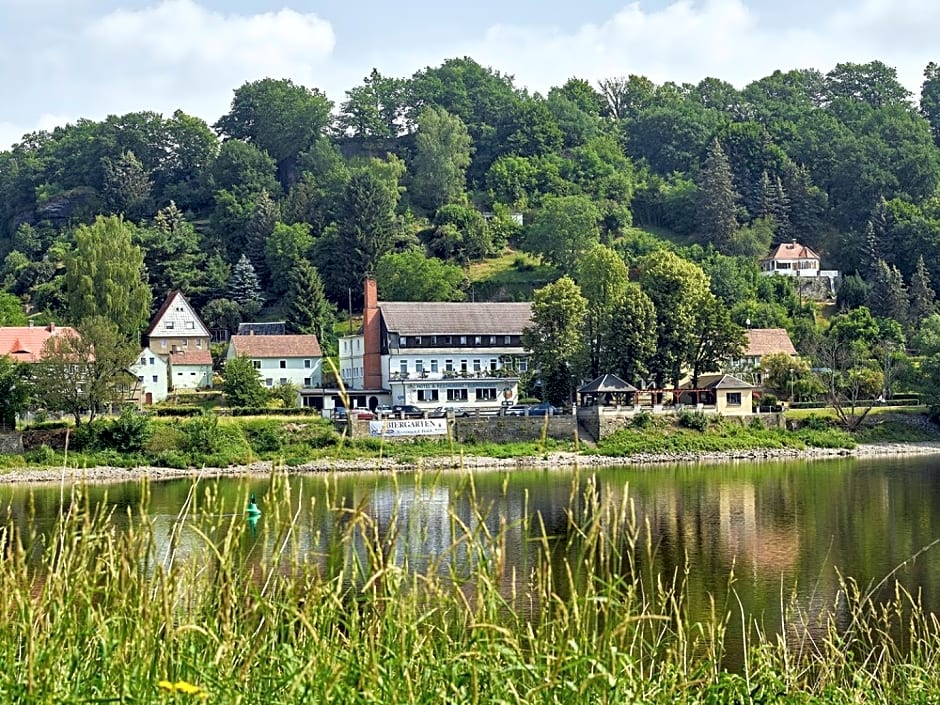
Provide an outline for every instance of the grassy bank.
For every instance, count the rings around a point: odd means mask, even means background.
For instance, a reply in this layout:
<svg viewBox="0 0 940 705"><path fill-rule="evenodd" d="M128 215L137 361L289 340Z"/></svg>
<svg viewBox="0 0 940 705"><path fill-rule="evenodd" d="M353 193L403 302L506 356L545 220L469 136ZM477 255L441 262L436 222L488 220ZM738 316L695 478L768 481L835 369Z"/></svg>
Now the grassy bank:
<svg viewBox="0 0 940 705"><path fill-rule="evenodd" d="M449 438L420 438L390 441L374 438L348 438L337 432L330 421L314 416L223 417L210 414L188 418L150 418L127 414L116 419L102 420L76 428L60 424L51 424L37 430L40 443L23 455L0 455L0 467L10 469L28 466L85 468L98 466L127 467L151 466L177 468L247 465L257 461L271 461L291 466L331 459L348 461L386 459L402 463L414 463L423 458L451 458L457 467L465 456L501 458L537 457L553 451L575 450L574 438L570 442L547 439L509 443L474 442L458 444Z"/></svg>
<svg viewBox="0 0 940 705"><path fill-rule="evenodd" d="M642 454L669 454L719 452L764 449L853 448L856 444L855 437L832 426L828 420L816 417L805 418L801 427L794 431L765 427L758 418L744 425L739 422L692 412L681 415L678 421L642 413L633 419L631 427L611 434L600 441L595 452L601 455L621 457Z"/></svg>
<svg viewBox="0 0 940 705"><path fill-rule="evenodd" d="M31 449L23 455L0 455L0 468L13 469L28 467L143 467L188 468L241 466L264 460L293 467L329 461L383 461L419 465L423 459L442 459L459 468L465 458L542 458L557 452L577 452L601 457L659 456L802 448L852 449L857 443L940 442L939 428L918 414L874 414L862 429L853 435L838 429L833 418L820 414L799 414L795 430L765 428L759 418L746 422L688 411L675 418L642 413L633 418L630 426L600 440L595 447L547 438L507 443L483 442L457 442L450 438L422 438L388 441L376 438L346 438L328 421L315 416L222 417L212 414L183 418L149 417L127 414L74 428L63 425L26 431Z"/></svg>
<svg viewBox="0 0 940 705"><path fill-rule="evenodd" d="M108 517L88 511L77 492L57 525L41 536L24 516L0 530L8 566L0 574L0 651L6 667L0 671L0 696L6 702L253 703L554 703L935 702L940 696L940 627L903 593L878 606L846 580L838 608L812 619L815 637L796 628L785 636L750 627L742 667L731 672L723 664L731 604L715 604L710 617L694 622L687 617L688 596L681 575L664 579L643 573L650 554L626 496L603 500L593 486L571 500L567 523L544 535L539 520L521 519L534 556L523 573L506 568L507 527L489 531L479 505L470 521L448 509L453 541L417 571L398 549L413 536L405 515L375 520L366 507L330 500L337 534L321 554L303 544L293 524L298 500L276 476L263 503L266 513L256 530L206 488L194 488L179 513L169 539L151 524L144 506L133 529L115 533ZM807 615L793 614L790 625L809 624ZM474 496L470 479L463 492Z"/></svg>

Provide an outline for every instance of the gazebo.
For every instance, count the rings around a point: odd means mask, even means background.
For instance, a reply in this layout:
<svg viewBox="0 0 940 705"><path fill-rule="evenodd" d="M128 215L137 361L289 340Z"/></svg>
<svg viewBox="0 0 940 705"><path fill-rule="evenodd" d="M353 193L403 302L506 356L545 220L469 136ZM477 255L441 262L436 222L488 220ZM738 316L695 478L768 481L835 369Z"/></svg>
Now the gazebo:
<svg viewBox="0 0 940 705"><path fill-rule="evenodd" d="M634 406L637 388L613 374L604 374L578 389L582 407L599 406Z"/></svg>

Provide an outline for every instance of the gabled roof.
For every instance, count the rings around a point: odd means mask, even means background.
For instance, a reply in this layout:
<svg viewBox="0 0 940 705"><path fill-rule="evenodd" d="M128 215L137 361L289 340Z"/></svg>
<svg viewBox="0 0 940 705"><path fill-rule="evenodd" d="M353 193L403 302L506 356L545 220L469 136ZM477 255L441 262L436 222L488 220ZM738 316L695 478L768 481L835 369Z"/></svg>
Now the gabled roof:
<svg viewBox="0 0 940 705"><path fill-rule="evenodd" d="M786 243L780 243L766 260L785 260L814 259L819 260L820 256L813 250L807 246L802 245L794 241Z"/></svg>
<svg viewBox="0 0 940 705"><path fill-rule="evenodd" d="M606 374L601 376L581 387L578 391L583 394L625 393L636 392L637 388L613 374Z"/></svg>
<svg viewBox="0 0 940 705"><path fill-rule="evenodd" d="M230 338L230 345L236 356L243 355L256 358L280 358L301 357L305 358L322 357L322 352L316 335L235 335Z"/></svg>
<svg viewBox="0 0 940 705"><path fill-rule="evenodd" d="M58 327L53 324L42 327L27 326L7 327L0 327L0 356L6 355L17 361L31 363L40 361L44 344L52 336L77 335L76 331L69 327Z"/></svg>
<svg viewBox="0 0 940 705"><path fill-rule="evenodd" d="M753 385L729 374L708 374L699 376L696 389L752 389ZM691 381L682 388L692 388Z"/></svg>
<svg viewBox="0 0 940 705"><path fill-rule="evenodd" d="M175 350L169 353L169 358L170 366L212 366L212 360L210 350L200 349L190 349L188 350Z"/></svg>
<svg viewBox="0 0 940 705"><path fill-rule="evenodd" d="M407 336L422 335L520 335L524 329L531 326L531 304L527 302L519 303L490 303L380 302L378 306L388 331Z"/></svg>
<svg viewBox="0 0 940 705"><path fill-rule="evenodd" d="M272 322L243 322L238 325L237 335L284 335L287 333L285 321L274 321Z"/></svg>
<svg viewBox="0 0 940 705"><path fill-rule="evenodd" d="M749 357L762 357L766 355L781 353L794 356L797 352L786 330L782 328L773 328L769 329L746 329L747 344L744 356Z"/></svg>
<svg viewBox="0 0 940 705"><path fill-rule="evenodd" d="M209 337L210 333L204 323L181 292L172 290L167 296L160 308L155 315L144 335L148 338L155 336L160 337ZM173 316L180 313L184 319L194 321L195 327L189 330L178 328L174 328L171 333L161 326L164 320Z"/></svg>

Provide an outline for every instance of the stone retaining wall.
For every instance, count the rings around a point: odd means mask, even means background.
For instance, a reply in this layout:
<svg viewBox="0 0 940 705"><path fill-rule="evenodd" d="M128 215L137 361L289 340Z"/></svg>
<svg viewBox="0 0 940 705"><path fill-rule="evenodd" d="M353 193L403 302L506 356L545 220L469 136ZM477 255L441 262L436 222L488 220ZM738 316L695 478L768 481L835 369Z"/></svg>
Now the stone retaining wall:
<svg viewBox="0 0 940 705"><path fill-rule="evenodd" d="M509 442L539 440L544 434L549 438L560 440L572 440L576 438L578 421L577 417L568 414L556 416L535 416L531 417L513 416L470 417L455 419L454 436L460 442L472 441L504 443Z"/></svg>
<svg viewBox="0 0 940 705"><path fill-rule="evenodd" d="M0 453L5 454L21 454L23 450L22 434L16 431L0 431Z"/></svg>

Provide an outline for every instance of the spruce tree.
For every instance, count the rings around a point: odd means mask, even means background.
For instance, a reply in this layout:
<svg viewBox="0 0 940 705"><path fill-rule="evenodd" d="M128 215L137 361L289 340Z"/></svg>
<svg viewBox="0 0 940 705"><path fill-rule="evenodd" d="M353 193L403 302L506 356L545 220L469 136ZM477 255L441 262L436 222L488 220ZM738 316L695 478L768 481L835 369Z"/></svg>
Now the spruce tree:
<svg viewBox="0 0 940 705"><path fill-rule="evenodd" d="M335 309L326 297L323 284L317 269L306 260L300 260L290 272L290 282L286 298L287 306L286 322L289 332L316 335L322 347L332 344Z"/></svg>
<svg viewBox="0 0 940 705"><path fill-rule="evenodd" d="M263 190L258 196L254 205L254 210L247 224L245 251L253 266L262 286L266 287L270 277L269 271L266 259L266 243L280 218L280 209L277 203L270 195L267 190Z"/></svg>
<svg viewBox="0 0 940 705"><path fill-rule="evenodd" d="M879 259L876 265L874 274L871 281L871 288L869 293L868 308L877 317L892 319L903 325L907 322L909 301L907 289L900 271L894 266L887 263L884 259Z"/></svg>
<svg viewBox="0 0 940 705"><path fill-rule="evenodd" d="M922 254L918 259L915 270L910 279L909 294L910 298L909 313L909 319L912 327L917 327L926 318L936 312L936 294L932 288L929 274Z"/></svg>
<svg viewBox="0 0 940 705"><path fill-rule="evenodd" d="M740 198L734 188L731 170L727 156L716 138L709 149L708 154L699 179L699 195L697 211L698 231L703 244L712 243L720 252L727 252L738 229L738 223L736 217L736 205Z"/></svg>
<svg viewBox="0 0 940 705"><path fill-rule="evenodd" d="M263 298L259 281L254 268L247 256L243 254L233 268L227 287L227 297L238 304L244 316L250 318L259 312L263 303Z"/></svg>

